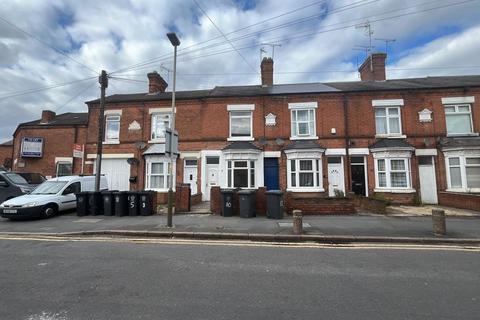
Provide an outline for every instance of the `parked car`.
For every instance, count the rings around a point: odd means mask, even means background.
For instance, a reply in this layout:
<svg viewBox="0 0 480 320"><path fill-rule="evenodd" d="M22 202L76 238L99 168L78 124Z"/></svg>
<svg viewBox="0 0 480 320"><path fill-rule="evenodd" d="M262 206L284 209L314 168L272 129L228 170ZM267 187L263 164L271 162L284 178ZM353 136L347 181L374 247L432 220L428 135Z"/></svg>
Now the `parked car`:
<svg viewBox="0 0 480 320"><path fill-rule="evenodd" d="M31 185L36 186L42 183L47 180L43 175L39 173L25 172L14 172L21 176Z"/></svg>
<svg viewBox="0 0 480 320"><path fill-rule="evenodd" d="M21 195L30 193L37 186L29 184L27 180L26 180L21 176L14 172L0 171L0 203L13 198Z"/></svg>
<svg viewBox="0 0 480 320"><path fill-rule="evenodd" d="M0 204L0 215L5 218L13 219L17 219L41 217L46 218L55 216L58 212L76 208L76 193L83 191L94 191L95 187L95 176L64 176L45 181L36 188L31 193L11 199ZM108 190L106 177L102 176L100 181L101 183L101 190Z"/></svg>

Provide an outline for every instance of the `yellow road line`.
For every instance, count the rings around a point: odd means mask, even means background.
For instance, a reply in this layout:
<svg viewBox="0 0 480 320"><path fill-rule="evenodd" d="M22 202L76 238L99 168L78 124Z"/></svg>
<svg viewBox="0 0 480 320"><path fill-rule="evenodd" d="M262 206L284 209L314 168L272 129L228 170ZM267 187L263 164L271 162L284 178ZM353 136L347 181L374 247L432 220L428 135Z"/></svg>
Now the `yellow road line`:
<svg viewBox="0 0 480 320"><path fill-rule="evenodd" d="M480 252L480 247L476 246L460 245L429 245L407 244L390 244L368 243L333 244L309 242L296 243L274 242L267 242L240 240L228 240L178 239L140 238L116 237L70 237L48 236L25 236L11 235L13 236L2 235L0 240L33 241L64 242L98 242L121 243L146 244L181 245L198 245L221 246L252 247L268 247L291 248L327 249L372 250L425 250L436 251L440 250L445 251L457 251Z"/></svg>

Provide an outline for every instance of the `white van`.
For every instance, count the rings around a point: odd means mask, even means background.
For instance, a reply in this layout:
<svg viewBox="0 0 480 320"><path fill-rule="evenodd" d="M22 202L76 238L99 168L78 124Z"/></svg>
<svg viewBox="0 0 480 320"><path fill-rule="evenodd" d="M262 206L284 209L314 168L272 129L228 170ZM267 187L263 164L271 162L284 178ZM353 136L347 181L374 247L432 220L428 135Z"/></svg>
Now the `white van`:
<svg viewBox="0 0 480 320"><path fill-rule="evenodd" d="M47 180L34 189L30 194L23 195L6 201L0 204L0 215L5 218L14 219L36 217L50 217L55 216L58 212L76 208L76 198L75 194L82 191L95 191L95 176L65 176ZM105 176L101 176L100 185L100 190L108 190L108 184Z"/></svg>

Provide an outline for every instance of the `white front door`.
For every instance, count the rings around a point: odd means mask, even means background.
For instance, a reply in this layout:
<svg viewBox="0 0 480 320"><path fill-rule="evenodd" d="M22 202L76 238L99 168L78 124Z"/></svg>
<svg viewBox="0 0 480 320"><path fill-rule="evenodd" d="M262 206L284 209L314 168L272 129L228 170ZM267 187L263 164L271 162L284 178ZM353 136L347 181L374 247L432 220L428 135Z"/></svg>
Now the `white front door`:
<svg viewBox="0 0 480 320"><path fill-rule="evenodd" d="M329 196L334 198L335 194L335 190L342 191L345 195L344 178L343 162L341 156L335 156L331 157L327 157L328 167Z"/></svg>
<svg viewBox="0 0 480 320"><path fill-rule="evenodd" d="M185 160L184 174L184 178L182 182L190 184L191 192L192 196L193 195L197 194L197 160Z"/></svg>
<svg viewBox="0 0 480 320"><path fill-rule="evenodd" d="M204 200L206 201L210 201L210 190L212 186L218 186L219 184L219 157L206 157L206 162L205 169L206 177L205 186L205 191Z"/></svg>
<svg viewBox="0 0 480 320"><path fill-rule="evenodd" d="M438 204L437 190L435 170L433 158L432 156L418 156L419 164L419 171L420 187L421 197L422 203L427 204Z"/></svg>
<svg viewBox="0 0 480 320"><path fill-rule="evenodd" d="M102 159L101 168L101 174L105 174L107 181L109 190L129 191L130 187L130 180L129 182L130 174L130 166L127 161L127 159ZM94 167L94 172L96 170Z"/></svg>

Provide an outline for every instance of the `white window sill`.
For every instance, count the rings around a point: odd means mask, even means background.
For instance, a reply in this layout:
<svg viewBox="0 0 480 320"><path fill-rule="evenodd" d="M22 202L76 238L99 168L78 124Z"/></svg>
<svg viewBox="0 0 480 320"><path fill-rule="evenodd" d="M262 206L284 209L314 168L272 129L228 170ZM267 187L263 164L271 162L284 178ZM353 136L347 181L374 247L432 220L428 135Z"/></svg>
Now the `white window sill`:
<svg viewBox="0 0 480 320"><path fill-rule="evenodd" d="M104 141L103 144L110 145L120 144L120 141L118 140L114 140L116 141Z"/></svg>
<svg viewBox="0 0 480 320"><path fill-rule="evenodd" d="M472 137L479 136L479 133L465 133L461 134L447 134L447 137Z"/></svg>
<svg viewBox="0 0 480 320"><path fill-rule="evenodd" d="M376 133L375 138L381 138L398 139L403 139L407 137L406 135L396 134L377 134Z"/></svg>
<svg viewBox="0 0 480 320"><path fill-rule="evenodd" d="M447 192L462 193L468 194L471 193L480 193L480 189L478 188L473 188L471 189L448 189L444 190Z"/></svg>
<svg viewBox="0 0 480 320"><path fill-rule="evenodd" d="M290 137L290 140L314 140L318 139L318 136L297 136L293 137Z"/></svg>
<svg viewBox="0 0 480 320"><path fill-rule="evenodd" d="M159 189L151 188L145 188L146 191L153 191L163 193L169 192L167 191L170 189L166 188Z"/></svg>
<svg viewBox="0 0 480 320"><path fill-rule="evenodd" d="M227 141L254 141L254 138L252 137L231 137L227 138Z"/></svg>
<svg viewBox="0 0 480 320"><path fill-rule="evenodd" d="M296 192L306 192L304 193L311 192L325 192L325 189L323 188L310 188L294 187L290 187L285 191Z"/></svg>
<svg viewBox="0 0 480 320"><path fill-rule="evenodd" d="M166 139L165 141L165 138L160 138L162 139L153 139L148 141L149 144L164 143L165 143Z"/></svg>
<svg viewBox="0 0 480 320"><path fill-rule="evenodd" d="M415 193L416 191L415 189L411 188L376 188L375 187L374 192L393 193Z"/></svg>

